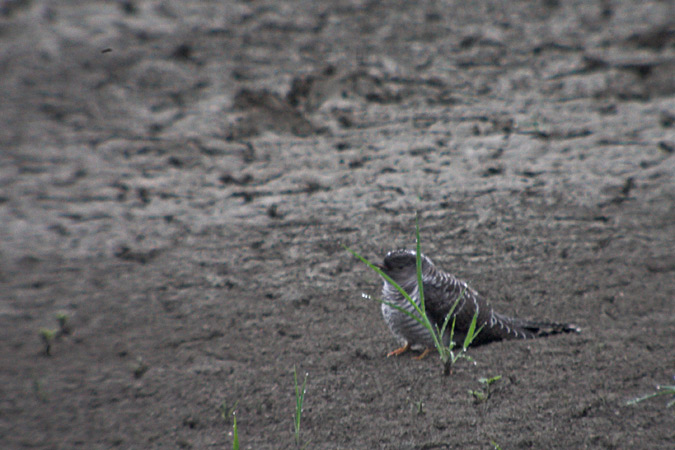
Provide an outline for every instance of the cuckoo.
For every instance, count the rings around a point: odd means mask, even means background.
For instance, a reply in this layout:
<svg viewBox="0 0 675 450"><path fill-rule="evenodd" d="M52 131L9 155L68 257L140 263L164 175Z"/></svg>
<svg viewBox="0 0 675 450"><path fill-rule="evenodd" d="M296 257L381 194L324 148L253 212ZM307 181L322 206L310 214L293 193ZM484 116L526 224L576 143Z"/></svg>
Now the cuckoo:
<svg viewBox="0 0 675 450"><path fill-rule="evenodd" d="M450 325L455 321L453 340L460 346L463 342L474 316L477 315L476 329L482 328L471 345L478 345L505 339L527 339L561 333L576 332L580 331L575 325L550 322L525 320L506 316L495 312L489 302L464 282L436 267L430 258L421 255L421 265L424 301L426 313L431 323L440 330L453 305L458 302L450 318L447 331L443 335L444 345L450 345ZM434 346L434 342L428 330L417 321L400 311L382 302L382 315L392 333L402 346L386 356L398 355L412 348L424 350L422 357ZM375 265L407 292L412 299L420 306L416 261L416 252L412 250L396 250L388 253L385 257L383 263ZM400 307L416 315L414 308L392 284L385 280L382 292L383 300Z"/></svg>

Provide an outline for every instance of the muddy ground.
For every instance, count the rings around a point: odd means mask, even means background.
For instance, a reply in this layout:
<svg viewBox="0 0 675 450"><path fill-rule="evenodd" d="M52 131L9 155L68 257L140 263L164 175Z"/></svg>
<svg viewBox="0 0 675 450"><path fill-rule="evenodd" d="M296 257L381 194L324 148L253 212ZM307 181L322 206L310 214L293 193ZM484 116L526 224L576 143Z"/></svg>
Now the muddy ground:
<svg viewBox="0 0 675 450"><path fill-rule="evenodd" d="M309 449L466 449L569 448L667 449L675 442L674 414L663 397L626 407L626 401L672 383L675 372L675 10L669 1L532 2L282 1L0 1L0 438L2 448L87 449L232 448L230 411L236 411L242 449L295 449L293 368L309 374L300 440ZM360 294L378 294L381 281L341 247L346 244L377 261L393 248L414 246L414 213L419 210L423 251L492 300L497 311L522 317L574 322L582 334L486 345L469 351L477 363L459 362L450 377L442 378L438 358L384 357L396 344L380 317L379 305ZM66 333L56 333L47 357L40 329L58 330L57 314L66 315ZM467 393L481 388L478 378L502 375L484 402Z"/></svg>

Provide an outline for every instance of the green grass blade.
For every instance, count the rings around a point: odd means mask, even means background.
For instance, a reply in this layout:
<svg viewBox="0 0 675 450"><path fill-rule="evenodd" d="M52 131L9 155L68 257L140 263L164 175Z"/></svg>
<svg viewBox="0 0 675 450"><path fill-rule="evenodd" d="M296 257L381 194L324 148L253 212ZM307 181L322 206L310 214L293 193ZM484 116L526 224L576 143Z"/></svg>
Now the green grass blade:
<svg viewBox="0 0 675 450"><path fill-rule="evenodd" d="M303 408L304 398L306 391L306 386L308 374L305 374L304 380L301 387L298 383L297 375L297 371L294 366L294 382L295 388L296 406L296 410L294 418L295 438L297 443L299 444L300 435L301 419Z"/></svg>
<svg viewBox="0 0 675 450"><path fill-rule="evenodd" d="M232 417L233 415L233 450L239 450L240 445L239 444L238 434L238 430L236 418L236 413L233 412Z"/></svg>
<svg viewBox="0 0 675 450"><path fill-rule="evenodd" d="M671 386L657 386L657 390L656 392L632 399L625 403L628 405L633 405L643 401L649 399L663 395L675 395L675 385ZM674 403L675 399L667 404L667 407L671 407Z"/></svg>
<svg viewBox="0 0 675 450"><path fill-rule="evenodd" d="M463 349L466 350L475 338L482 328L482 326L476 333L476 329L478 314L477 310L473 317L468 331L465 338L463 345Z"/></svg>
<svg viewBox="0 0 675 450"><path fill-rule="evenodd" d="M629 405L633 405L648 399L656 397L660 394L658 393L654 393L639 397L630 400L625 404Z"/></svg>
<svg viewBox="0 0 675 450"><path fill-rule="evenodd" d="M445 332L450 319L463 296L466 290L467 289L463 289L459 296L453 304L451 308L447 314L442 327L440 335L442 339L442 335L443 336Z"/></svg>
<svg viewBox="0 0 675 450"><path fill-rule="evenodd" d="M442 338L444 335L446 330L449 323L450 318L451 318L454 311L455 304L448 313L440 330L439 335Z"/></svg>

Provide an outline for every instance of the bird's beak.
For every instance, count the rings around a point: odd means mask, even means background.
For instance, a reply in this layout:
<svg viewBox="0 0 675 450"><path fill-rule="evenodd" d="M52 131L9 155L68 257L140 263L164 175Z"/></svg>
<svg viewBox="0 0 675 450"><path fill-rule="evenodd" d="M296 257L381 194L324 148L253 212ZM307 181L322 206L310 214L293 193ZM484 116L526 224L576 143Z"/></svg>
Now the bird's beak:
<svg viewBox="0 0 675 450"><path fill-rule="evenodd" d="M372 264L379 269L384 272L385 271L385 267L381 264L380 264L374 263L376 264Z"/></svg>

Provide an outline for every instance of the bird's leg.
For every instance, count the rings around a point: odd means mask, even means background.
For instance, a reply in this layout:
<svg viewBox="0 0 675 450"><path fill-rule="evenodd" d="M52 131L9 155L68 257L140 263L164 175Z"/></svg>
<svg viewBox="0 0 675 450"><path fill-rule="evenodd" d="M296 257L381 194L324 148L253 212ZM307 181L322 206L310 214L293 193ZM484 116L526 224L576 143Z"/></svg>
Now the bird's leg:
<svg viewBox="0 0 675 450"><path fill-rule="evenodd" d="M397 356L409 350L411 346L410 343L406 342L404 346L390 352L386 355L388 357L393 356Z"/></svg>
<svg viewBox="0 0 675 450"><path fill-rule="evenodd" d="M423 359L430 353L432 349L430 348L425 348L425 349L422 354L413 358L417 360L421 360Z"/></svg>

